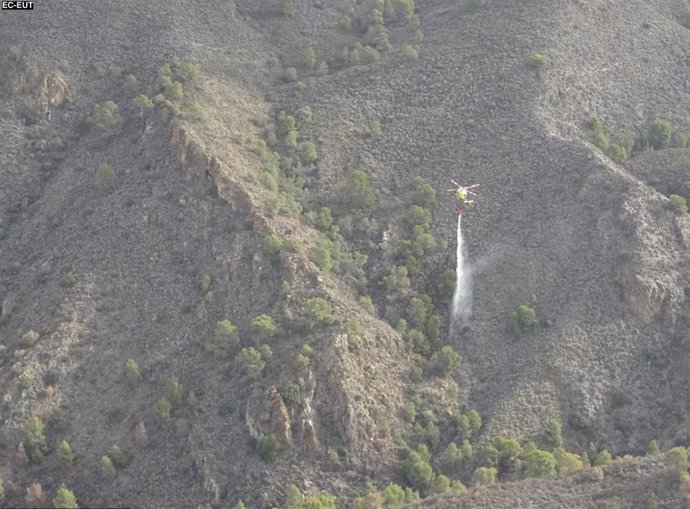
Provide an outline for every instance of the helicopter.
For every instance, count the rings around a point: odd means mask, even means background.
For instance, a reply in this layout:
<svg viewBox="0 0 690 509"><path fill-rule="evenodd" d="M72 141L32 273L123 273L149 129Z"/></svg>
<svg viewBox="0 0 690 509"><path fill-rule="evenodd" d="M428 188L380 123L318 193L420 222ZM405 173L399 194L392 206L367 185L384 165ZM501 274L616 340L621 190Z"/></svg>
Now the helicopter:
<svg viewBox="0 0 690 509"><path fill-rule="evenodd" d="M458 183L451 179L452 184L456 186L456 188L447 190L450 192L455 192L456 196L463 206L471 206L474 204L474 200L469 197L477 194L470 190L479 186L479 184L468 186L462 186L458 184ZM463 210L462 208L458 210L458 215L463 216Z"/></svg>

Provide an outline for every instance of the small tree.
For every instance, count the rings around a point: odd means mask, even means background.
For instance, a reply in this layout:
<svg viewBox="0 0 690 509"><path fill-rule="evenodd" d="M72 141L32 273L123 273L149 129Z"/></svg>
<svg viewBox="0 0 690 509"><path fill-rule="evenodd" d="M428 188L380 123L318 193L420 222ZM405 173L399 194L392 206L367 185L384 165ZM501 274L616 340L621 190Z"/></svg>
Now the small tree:
<svg viewBox="0 0 690 509"><path fill-rule="evenodd" d="M110 133L117 131L120 127L122 122L122 118L117 105L112 101L107 101L96 104L94 107L91 116L87 119L87 123L92 126L103 132Z"/></svg>
<svg viewBox="0 0 690 509"><path fill-rule="evenodd" d="M301 307L301 312L297 319L298 326L307 332L315 330L321 327L326 327L332 325L336 322L337 318L329 302L322 298L314 298L306 300Z"/></svg>
<svg viewBox="0 0 690 509"><path fill-rule="evenodd" d="M511 315L508 324L509 329L516 335L523 335L532 331L538 323L535 311L530 306L523 304L517 306Z"/></svg>
<svg viewBox="0 0 690 509"><path fill-rule="evenodd" d="M647 452L647 455L653 456L657 455L661 453L661 450L658 441L654 438L649 444Z"/></svg>
<svg viewBox="0 0 690 509"><path fill-rule="evenodd" d="M535 53L530 57L530 61L533 66L537 68L543 68L549 65L549 58L543 54Z"/></svg>
<svg viewBox="0 0 690 509"><path fill-rule="evenodd" d="M410 187L410 200L412 204L425 208L431 207L436 202L436 191L425 178L418 176L414 178Z"/></svg>
<svg viewBox="0 0 690 509"><path fill-rule="evenodd" d="M664 460L667 466L674 471L679 472L687 471L690 466L689 459L688 449L681 447L673 447L666 452Z"/></svg>
<svg viewBox="0 0 690 509"><path fill-rule="evenodd" d="M74 459L74 455L70 445L67 441L63 440L58 446L56 452L58 458L62 466L66 468L71 466Z"/></svg>
<svg viewBox="0 0 690 509"><path fill-rule="evenodd" d="M274 435L271 435L258 439L256 448L259 455L264 461L271 462L275 460L279 454L283 451L284 447L281 441Z"/></svg>
<svg viewBox="0 0 690 509"><path fill-rule="evenodd" d="M171 415L172 407L170 403L166 397L161 397L154 406L154 411L156 422L159 428L164 430L169 429L172 423L172 419Z"/></svg>
<svg viewBox="0 0 690 509"><path fill-rule="evenodd" d="M312 69L316 66L317 60L315 49L312 43L305 48L304 53L304 58L305 64L307 68Z"/></svg>
<svg viewBox="0 0 690 509"><path fill-rule="evenodd" d="M54 509L79 509L76 498L73 492L63 483L59 487L57 491L55 496L52 501Z"/></svg>
<svg viewBox="0 0 690 509"><path fill-rule="evenodd" d="M125 381L130 387L134 387L139 384L142 378L137 362L133 359L129 358L126 362L125 367Z"/></svg>
<svg viewBox="0 0 690 509"><path fill-rule="evenodd" d="M552 453L538 449L535 447L529 450L524 459L524 472L526 477L547 477L554 476L556 472L556 461Z"/></svg>
<svg viewBox="0 0 690 509"><path fill-rule="evenodd" d="M280 0L280 13L284 16L288 17L292 17L296 14L296 10L294 0Z"/></svg>
<svg viewBox="0 0 690 509"><path fill-rule="evenodd" d="M143 94L139 94L132 100L132 104L135 108L139 110L140 116L143 116L144 112L153 108L154 104L152 100L147 96Z"/></svg>
<svg viewBox="0 0 690 509"><path fill-rule="evenodd" d="M99 192L106 193L112 192L115 188L117 180L117 176L114 169L110 165L103 163L97 167L94 179L94 186Z"/></svg>
<svg viewBox="0 0 690 509"><path fill-rule="evenodd" d="M277 260L281 251L284 247L284 243L282 239L278 236L274 234L269 234L264 238L262 248L264 254L270 257L275 260Z"/></svg>

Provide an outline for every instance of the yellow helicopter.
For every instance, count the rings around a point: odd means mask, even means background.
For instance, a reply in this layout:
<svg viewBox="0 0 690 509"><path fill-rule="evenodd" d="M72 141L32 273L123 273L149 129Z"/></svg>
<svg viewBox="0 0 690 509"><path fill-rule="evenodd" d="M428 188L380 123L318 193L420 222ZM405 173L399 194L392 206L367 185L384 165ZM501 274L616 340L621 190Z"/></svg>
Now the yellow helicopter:
<svg viewBox="0 0 690 509"><path fill-rule="evenodd" d="M448 192L455 192L458 199L464 206L471 206L474 204L474 200L469 197L477 194L470 190L479 186L479 184L468 186L462 186L453 180L450 181L457 187L454 189L449 189ZM463 210L461 209L457 211L459 215L463 215Z"/></svg>

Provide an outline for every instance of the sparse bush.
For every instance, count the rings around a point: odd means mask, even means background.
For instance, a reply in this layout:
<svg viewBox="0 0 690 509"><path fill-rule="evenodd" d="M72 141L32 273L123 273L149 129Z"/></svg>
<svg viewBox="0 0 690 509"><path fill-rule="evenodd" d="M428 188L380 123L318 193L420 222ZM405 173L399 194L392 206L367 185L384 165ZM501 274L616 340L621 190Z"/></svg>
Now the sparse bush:
<svg viewBox="0 0 690 509"><path fill-rule="evenodd" d="M418 176L414 178L410 187L409 198L412 204L425 208L431 207L436 202L436 191L427 180L422 177Z"/></svg>
<svg viewBox="0 0 690 509"><path fill-rule="evenodd" d="M352 19L350 15L344 14L344 15L340 17L337 24L339 29L343 31L347 31L351 29L352 25Z"/></svg>
<svg viewBox="0 0 690 509"><path fill-rule="evenodd" d="M186 437L189 433L190 428L189 423L185 418L179 418L174 421L174 429L175 433L178 437L182 438Z"/></svg>
<svg viewBox="0 0 690 509"><path fill-rule="evenodd" d="M450 442L446 448L442 455L442 461L450 467L454 469L459 468L465 458L462 449L457 446L454 442Z"/></svg>
<svg viewBox="0 0 690 509"><path fill-rule="evenodd" d="M377 49L367 45L368 46L363 46L360 52L365 63L372 63L377 62L381 60L381 55Z"/></svg>
<svg viewBox="0 0 690 509"><path fill-rule="evenodd" d="M38 124L44 120L44 116L41 112L38 107L35 106L28 103L24 103L19 110L19 114L24 121L24 125L30 126ZM88 121L87 124L88 127Z"/></svg>
<svg viewBox="0 0 690 509"><path fill-rule="evenodd" d="M117 176L115 170L109 165L104 163L98 166L95 173L94 182L94 187L100 192L105 193L109 193L113 191L116 185Z"/></svg>
<svg viewBox="0 0 690 509"><path fill-rule="evenodd" d="M684 134L676 131L673 135L672 143L673 147L683 149L688 148L688 136Z"/></svg>
<svg viewBox="0 0 690 509"><path fill-rule="evenodd" d="M171 405L173 411L174 410L179 409L183 402L183 389L178 377L174 376L170 376L166 381L165 388L165 396ZM117 461L116 464L117 467Z"/></svg>
<svg viewBox="0 0 690 509"><path fill-rule="evenodd" d="M61 465L66 468L71 466L73 464L74 456L72 449L69 443L64 439L58 446L56 450L56 454Z"/></svg>
<svg viewBox="0 0 690 509"><path fill-rule="evenodd" d="M316 53L313 44L306 47L303 54L304 58L304 63L308 69L314 69L316 65L317 61Z"/></svg>
<svg viewBox="0 0 690 509"><path fill-rule="evenodd" d="M130 387L134 387L139 384L142 378L137 362L133 359L129 358L126 362L125 367L125 373L124 377L126 382Z"/></svg>
<svg viewBox="0 0 690 509"><path fill-rule="evenodd" d="M404 421L411 424L415 422L416 416L416 407L415 402L409 401L405 403L402 412L402 417Z"/></svg>
<svg viewBox="0 0 690 509"><path fill-rule="evenodd" d="M59 487L52 501L54 509L79 509L77 502L76 497L72 491L66 487L66 486L63 482Z"/></svg>
<svg viewBox="0 0 690 509"><path fill-rule="evenodd" d="M44 424L38 416L32 416L26 421L23 436L23 442L31 460L34 462L40 462L43 458L47 447L46 438L44 434Z"/></svg>
<svg viewBox="0 0 690 509"><path fill-rule="evenodd" d="M601 150L605 152L609 149L609 140L606 134L601 130L596 130L590 138L591 143L593 144Z"/></svg>
<svg viewBox="0 0 690 509"><path fill-rule="evenodd" d="M255 317L251 322L252 329L255 334L264 339L272 337L280 331L279 325L268 315L262 314Z"/></svg>
<svg viewBox="0 0 690 509"><path fill-rule="evenodd" d="M381 281L381 285L387 291L387 296L391 301L405 295L409 291L411 284L408 274L408 269L403 266L392 268L389 275L382 278Z"/></svg>
<svg viewBox="0 0 690 509"><path fill-rule="evenodd" d="M263 374L263 370L266 364L259 351L252 347L244 348L235 356L235 363L244 371L245 375L251 379L256 380L260 378Z"/></svg>
<svg viewBox="0 0 690 509"><path fill-rule="evenodd" d="M452 347L447 345L437 352L432 357L432 361L435 371L445 376L449 375L455 371L460 365L462 358Z"/></svg>
<svg viewBox="0 0 690 509"><path fill-rule="evenodd" d="M92 113L87 120L87 124L94 127L102 132L108 133L112 133L116 131L121 127L122 119L118 106L112 101L106 101L94 105Z"/></svg>
<svg viewBox="0 0 690 509"><path fill-rule="evenodd" d="M240 342L239 335L235 326L229 320L225 319L217 323L213 335L206 340L205 345L207 350L215 354L218 358L225 359L229 358Z"/></svg>
<svg viewBox="0 0 690 509"><path fill-rule="evenodd" d="M110 482L115 478L117 474L117 470L113 464L112 461L108 456L104 455L100 460L99 464L101 473L104 479Z"/></svg>
<svg viewBox="0 0 690 509"><path fill-rule="evenodd" d="M661 119L656 119L649 125L648 132L648 140L653 149L665 149L670 147L672 139L672 127L671 122Z"/></svg>
<svg viewBox="0 0 690 509"><path fill-rule="evenodd" d="M481 486L492 485L497 482L497 469L493 467L479 467L473 472L472 477L472 483L477 486Z"/></svg>
<svg viewBox="0 0 690 509"><path fill-rule="evenodd" d="M628 158L628 154L624 148L619 145L611 142L606 150L606 155L615 162L619 164L625 162Z"/></svg>
<svg viewBox="0 0 690 509"><path fill-rule="evenodd" d="M547 56L543 54L535 53L530 57L530 61L533 66L537 68L542 68L546 67L549 63L549 60Z"/></svg>
<svg viewBox="0 0 690 509"><path fill-rule="evenodd" d="M258 440L256 449L258 454L264 461L271 462L275 460L279 454L283 451L284 447L280 440L274 435L268 435L270 436L263 437Z"/></svg>
<svg viewBox="0 0 690 509"><path fill-rule="evenodd" d="M561 447L559 447L554 449L553 454L556 464L556 469L559 474L566 474L580 470L584 468L584 464L578 455L568 452Z"/></svg>
<svg viewBox="0 0 690 509"><path fill-rule="evenodd" d="M674 194L671 194L668 199L669 207L676 215L684 215L688 213L688 207L686 198L682 196Z"/></svg>
<svg viewBox="0 0 690 509"><path fill-rule="evenodd" d="M517 306L511 315L508 324L509 329L516 335L522 335L527 334L535 328L538 322L535 311L530 306L523 304Z"/></svg>
<svg viewBox="0 0 690 509"><path fill-rule="evenodd" d="M195 101L190 104L186 113L185 117L194 121L200 122L208 119L208 114L202 105L199 102Z"/></svg>
<svg viewBox="0 0 690 509"><path fill-rule="evenodd" d="M294 0L280 0L280 13L284 16L288 17L292 17L296 14L296 10Z"/></svg>
<svg viewBox="0 0 690 509"><path fill-rule="evenodd" d="M67 427L69 423L70 418L66 408L62 406L58 406L53 409L49 418L49 423L51 428L56 431L64 431Z"/></svg>

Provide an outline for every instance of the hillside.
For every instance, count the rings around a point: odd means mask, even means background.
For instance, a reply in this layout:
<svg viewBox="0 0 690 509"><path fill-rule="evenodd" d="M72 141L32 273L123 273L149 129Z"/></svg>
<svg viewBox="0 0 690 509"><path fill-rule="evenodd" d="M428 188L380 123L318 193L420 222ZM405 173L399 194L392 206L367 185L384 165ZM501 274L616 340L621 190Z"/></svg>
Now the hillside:
<svg viewBox="0 0 690 509"><path fill-rule="evenodd" d="M287 495L291 483L310 496L329 491L342 507L375 507L373 499L352 501L392 482L430 496L415 502L411 491L398 501L418 507L599 507L606 501L630 508L654 491L668 507L680 507L683 487L659 458L641 458L654 438L664 450L690 444L688 303L690 218L677 203L690 194L690 75L690 5L681 0L459 1L210 0L63 2L0 14L0 305L0 477L8 506L49 504L62 482L75 493L80 506L191 507L302 507ZM449 180L479 185L474 207L467 210L462 223L473 291L472 316L454 324L449 306L455 281L456 202ZM544 451L590 452L583 462L558 463L538 476L527 473L537 445ZM519 304L535 311L535 323L510 328L510 319ZM633 455L592 474L603 449L615 456ZM464 495L445 486L443 478L480 485ZM481 467L496 468L498 485L476 476ZM504 454L502 436L517 442L519 453ZM449 443L470 448L449 462ZM559 423L565 443L553 438L552 424ZM468 425L472 409L482 418Z"/></svg>

